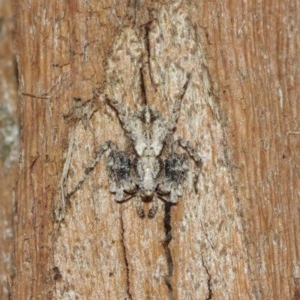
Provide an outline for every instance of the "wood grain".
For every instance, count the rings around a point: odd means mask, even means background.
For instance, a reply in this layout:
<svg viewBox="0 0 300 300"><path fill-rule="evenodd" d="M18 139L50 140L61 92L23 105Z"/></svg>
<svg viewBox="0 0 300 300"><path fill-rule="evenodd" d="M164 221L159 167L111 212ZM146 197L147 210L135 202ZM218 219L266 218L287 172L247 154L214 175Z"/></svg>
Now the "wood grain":
<svg viewBox="0 0 300 300"><path fill-rule="evenodd" d="M299 147L299 67L299 5L294 1L243 2L239 1L148 1L138 2L76 1L45 4L40 1L24 1L15 6L16 49L20 78L22 141L15 224L15 274L13 288L13 299L64 299L69 298L92 299L294 299L299 295L299 162L297 151ZM176 133L182 136L198 148L203 160L203 168L196 188L190 176L185 194L177 205L172 207L170 223L166 224L164 204L160 203L158 214L153 220L142 220L137 217L133 203L117 204L110 193L104 158L76 193L67 199L67 210L62 223L55 220L54 211L62 196L60 186L63 167L69 151L71 155L70 165L64 185L69 193L84 176L84 168L91 163L101 143L109 139L126 148L124 133L114 112L98 99L95 111L84 120L76 119L69 123L66 118L74 109L74 97L80 97L84 102L93 97L93 91L110 83L110 92L134 109L140 104L140 90L134 75L139 65L133 45L133 34L142 45L144 24L151 24L150 45L152 78L157 92L151 103L167 117L184 73L192 73L191 84L184 99ZM114 46L127 33L128 45ZM173 236L166 248L166 232ZM106 62L115 57L113 67Z"/></svg>
<svg viewBox="0 0 300 300"><path fill-rule="evenodd" d="M13 274L13 261L12 257L13 245L13 221L14 193L15 182L17 177L17 165L19 149L19 129L18 118L17 95L17 77L16 62L13 53L13 24L14 26L13 17L12 3L8 2L4 2L0 4L0 208L0 279L0 299L8 299L11 292L11 277Z"/></svg>

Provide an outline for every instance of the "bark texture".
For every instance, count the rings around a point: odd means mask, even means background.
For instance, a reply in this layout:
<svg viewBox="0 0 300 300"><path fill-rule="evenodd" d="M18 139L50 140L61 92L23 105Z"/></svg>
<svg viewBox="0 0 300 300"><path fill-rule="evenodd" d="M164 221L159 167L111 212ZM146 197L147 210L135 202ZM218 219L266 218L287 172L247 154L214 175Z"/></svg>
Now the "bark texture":
<svg viewBox="0 0 300 300"><path fill-rule="evenodd" d="M0 3L0 299L6 299L10 296L11 282L11 278L13 270L12 258L13 244L13 202L14 194L13 190L17 175L17 164L19 145L19 133L17 111L17 81L16 66L13 51L13 20L12 3L8 1Z"/></svg>
<svg viewBox="0 0 300 300"><path fill-rule="evenodd" d="M16 43L21 97L22 141L15 224L15 272L13 288L14 299L284 299L298 299L300 274L299 253L299 160L295 154L299 144L299 67L299 7L295 1L242 2L238 1L118 1L109 4L105 1L76 1L43 3L35 0L16 4ZM168 207L161 202L155 219L139 219L132 200L119 205L109 191L105 156L86 178L85 168L93 163L98 149L106 140L114 140L122 150L127 148L126 138L115 113L100 97L94 97L95 90L129 106L135 111L141 104L140 68L146 53L149 60L154 92L149 101L168 118L176 94L185 81L187 74L191 74L191 81L183 102L176 132L198 149L203 161L203 167L197 183L193 183L192 173L195 169L192 160L189 179L184 195L176 206Z"/></svg>

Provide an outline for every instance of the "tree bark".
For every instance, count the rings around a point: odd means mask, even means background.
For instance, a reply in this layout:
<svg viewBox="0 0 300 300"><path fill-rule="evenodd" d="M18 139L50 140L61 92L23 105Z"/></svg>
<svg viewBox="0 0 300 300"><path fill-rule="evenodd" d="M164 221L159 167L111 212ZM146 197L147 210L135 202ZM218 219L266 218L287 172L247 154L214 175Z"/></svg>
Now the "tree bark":
<svg viewBox="0 0 300 300"><path fill-rule="evenodd" d="M0 207L0 258L0 299L8 299L10 295L11 283L11 278L13 270L12 256L13 244L13 200L14 194L13 190L17 176L17 163L19 147L19 135L17 105L17 79L15 69L16 64L13 54L13 17L12 4L8 1L0 3Z"/></svg>
<svg viewBox="0 0 300 300"><path fill-rule="evenodd" d="M65 299L69 298L96 299L294 299L299 298L299 188L298 159L295 150L299 147L298 102L300 73L297 63L299 53L298 4L276 0L264 3L233 1L214 2L200 1L121 1L109 4L105 1L73 1L64 2L23 1L15 5L16 43L21 99L22 140L15 223L15 274L13 280L13 299ZM115 113L103 100L102 94L128 105L133 112L142 105L140 71L147 57L149 62L152 87L145 85L150 104L168 118L172 115L173 100L185 82L187 74L191 74L191 79L181 107L181 112L175 133L190 141L202 157L203 165L198 181L192 182L196 165L191 159L188 183L178 205L169 206L160 201L158 212L154 219L141 219L137 216L133 200L118 204L110 192L105 155L87 176L85 171L95 160L97 151L105 141L112 140L124 151L128 146L123 129Z"/></svg>

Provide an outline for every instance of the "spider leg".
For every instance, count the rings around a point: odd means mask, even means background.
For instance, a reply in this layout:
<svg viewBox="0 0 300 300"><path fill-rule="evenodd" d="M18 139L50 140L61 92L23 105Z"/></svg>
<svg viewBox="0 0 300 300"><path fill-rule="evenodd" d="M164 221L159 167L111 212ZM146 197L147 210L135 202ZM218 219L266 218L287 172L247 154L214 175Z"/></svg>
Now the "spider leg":
<svg viewBox="0 0 300 300"><path fill-rule="evenodd" d="M166 203L170 203L175 204L177 203L177 201L175 202L170 201L170 198L168 199L162 196L163 195L158 195L157 197L161 200Z"/></svg>
<svg viewBox="0 0 300 300"><path fill-rule="evenodd" d="M143 207L143 203L139 195L138 194L137 196L138 192L133 193L135 194L130 195L126 198L122 198L121 200L117 200L115 197L115 200L119 203L123 203L128 201L134 198L135 208L136 206L136 211L138 215L140 218L144 218L145 217L145 213Z"/></svg>
<svg viewBox="0 0 300 300"><path fill-rule="evenodd" d="M131 195L129 195L126 199L124 196L124 198L120 200L116 200L115 198L116 202L121 203L127 202L128 201L135 197L136 197L136 193L135 193Z"/></svg>
<svg viewBox="0 0 300 300"><path fill-rule="evenodd" d="M161 195L157 195L158 199L162 200L164 202L168 202L168 200Z"/></svg>
<svg viewBox="0 0 300 300"><path fill-rule="evenodd" d="M177 142L179 143L179 146L183 148L191 158L195 162L197 170L194 173L194 177L193 182L194 188L197 194L197 186L198 178L199 178L202 167L202 160L197 150L196 150L191 146L189 142L181 138L179 138Z"/></svg>
<svg viewBox="0 0 300 300"><path fill-rule="evenodd" d="M66 195L67 198L70 198L76 191L80 189L88 177L91 172L93 171L103 155L106 151L110 151L114 149L117 149L117 147L112 141L108 141L103 144L100 147L96 155L96 157L93 163L85 169L84 175L83 179L81 179L73 190Z"/></svg>
<svg viewBox="0 0 300 300"><path fill-rule="evenodd" d="M182 196L182 186L180 185L175 187L173 182L165 182L164 184L160 186L160 193L161 193L168 196L168 198L161 196L163 195L158 195L158 198L163 201L166 202L170 203L175 204L178 202L178 197Z"/></svg>
<svg viewBox="0 0 300 300"><path fill-rule="evenodd" d="M91 165L85 170L85 174L88 175L95 167L105 152L109 150L117 150L118 148L116 144L115 145L112 141L108 141L101 145L96 155L95 161L94 161L92 165Z"/></svg>
<svg viewBox="0 0 300 300"><path fill-rule="evenodd" d="M191 76L189 73L187 76L187 79L179 94L175 100L175 102L171 112L171 115L169 123L169 129L171 130L175 129L178 119L180 114L181 104L186 92L190 81Z"/></svg>
<svg viewBox="0 0 300 300"><path fill-rule="evenodd" d="M196 150L190 145L189 141L187 141L181 138L180 137L177 141L179 146L183 148L194 161L197 167L201 169L202 165L202 160L197 150Z"/></svg>
<svg viewBox="0 0 300 300"><path fill-rule="evenodd" d="M109 106L111 106L117 113L119 119L122 124L126 124L125 123L128 118L128 111L129 111L127 106L122 103L119 102L113 99L113 100L109 98L108 97L106 94L105 98Z"/></svg>

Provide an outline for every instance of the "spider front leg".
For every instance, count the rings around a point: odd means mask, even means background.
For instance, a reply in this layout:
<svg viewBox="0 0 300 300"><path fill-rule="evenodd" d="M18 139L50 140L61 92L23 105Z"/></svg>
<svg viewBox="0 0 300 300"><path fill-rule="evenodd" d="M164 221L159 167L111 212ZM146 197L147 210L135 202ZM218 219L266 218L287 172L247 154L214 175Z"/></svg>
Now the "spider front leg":
<svg viewBox="0 0 300 300"><path fill-rule="evenodd" d="M187 79L181 90L178 95L175 101L171 114L169 122L169 129L172 130L176 128L176 125L180 114L181 104L186 92L190 81L191 76L189 73L187 76Z"/></svg>
<svg viewBox="0 0 300 300"><path fill-rule="evenodd" d="M197 193L197 184L198 180L202 167L202 160L197 150L196 150L190 145L189 141L187 141L181 138L180 137L177 141L180 147L182 147L194 161L196 165L196 172L194 172L195 176L193 181L195 190Z"/></svg>
<svg viewBox="0 0 300 300"><path fill-rule="evenodd" d="M127 119L128 119L128 111L129 111L128 107L124 104L112 99L108 98L108 96L105 96L107 102L109 106L111 106L117 113L119 119L122 124L125 124Z"/></svg>

